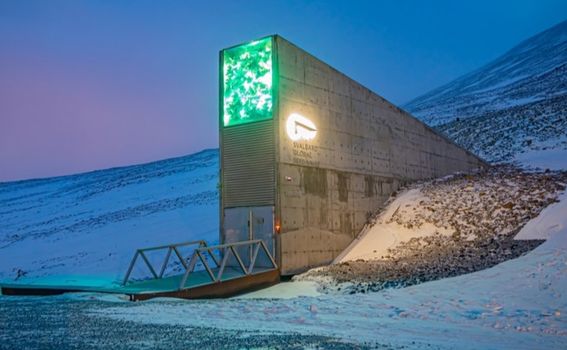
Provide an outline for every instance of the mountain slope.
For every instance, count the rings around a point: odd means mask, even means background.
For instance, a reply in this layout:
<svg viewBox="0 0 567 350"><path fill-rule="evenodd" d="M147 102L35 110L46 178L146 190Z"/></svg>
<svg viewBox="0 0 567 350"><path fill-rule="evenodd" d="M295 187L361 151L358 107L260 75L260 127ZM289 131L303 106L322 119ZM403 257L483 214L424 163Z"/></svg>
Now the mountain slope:
<svg viewBox="0 0 567 350"><path fill-rule="evenodd" d="M119 276L123 274L136 248L199 239L204 239L212 243L218 240L218 150L207 150L192 155L145 164L97 171L69 176L14 182L0 183L0 279L7 278L12 279L23 274L28 277L69 273Z"/></svg>
<svg viewBox="0 0 567 350"><path fill-rule="evenodd" d="M524 41L494 61L479 69L463 76L408 103L403 107L420 119L442 131L458 143L487 159L493 161L509 161L522 152L538 150L557 149L567 149L567 20L557 25Z"/></svg>

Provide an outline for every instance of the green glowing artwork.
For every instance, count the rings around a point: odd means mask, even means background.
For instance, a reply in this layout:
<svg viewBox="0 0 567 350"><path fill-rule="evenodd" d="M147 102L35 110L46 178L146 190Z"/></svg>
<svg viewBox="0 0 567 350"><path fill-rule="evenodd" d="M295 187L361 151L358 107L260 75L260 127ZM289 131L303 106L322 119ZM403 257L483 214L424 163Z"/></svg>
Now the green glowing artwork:
<svg viewBox="0 0 567 350"><path fill-rule="evenodd" d="M223 83L223 126L229 126L253 122L272 118L273 99L272 94L272 38L270 37L225 50L223 54L223 65L222 69Z"/></svg>

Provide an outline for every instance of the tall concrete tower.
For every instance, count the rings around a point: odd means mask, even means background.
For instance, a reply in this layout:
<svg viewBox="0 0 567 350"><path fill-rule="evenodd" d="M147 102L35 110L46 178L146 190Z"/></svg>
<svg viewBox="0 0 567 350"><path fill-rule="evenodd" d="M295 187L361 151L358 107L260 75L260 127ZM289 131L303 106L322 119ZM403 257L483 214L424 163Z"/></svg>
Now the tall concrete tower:
<svg viewBox="0 0 567 350"><path fill-rule="evenodd" d="M368 89L279 36L271 36L223 50L220 54L220 83L221 223L220 241L226 243L251 239L262 239L274 255L283 275L293 274L332 261L355 237L373 212L380 208L392 193L402 185L415 180L432 178L485 166L483 161Z"/></svg>

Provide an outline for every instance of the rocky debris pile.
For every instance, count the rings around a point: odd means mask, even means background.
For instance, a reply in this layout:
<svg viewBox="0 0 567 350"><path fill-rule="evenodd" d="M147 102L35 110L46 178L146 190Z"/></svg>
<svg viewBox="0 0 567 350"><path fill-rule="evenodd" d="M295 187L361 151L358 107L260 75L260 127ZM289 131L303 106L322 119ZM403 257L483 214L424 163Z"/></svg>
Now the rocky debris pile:
<svg viewBox="0 0 567 350"><path fill-rule="evenodd" d="M330 281L321 284L320 291L325 292L340 292L352 294L378 291L387 288L400 288L425 282L473 272L488 268L510 259L516 258L530 251L545 241L541 240L515 241L512 233L502 236L492 238L485 241L478 239L472 241L460 240L440 235L416 239L403 243L392 251L395 257L388 259L363 261L365 260L349 261L317 270L312 275L309 271L303 280L312 278L322 274L332 277Z"/></svg>
<svg viewBox="0 0 567 350"><path fill-rule="evenodd" d="M481 114L473 118L459 119L434 127L439 131L447 136L461 146L479 155L492 162L512 161L515 157L524 152L551 149L567 149L566 133L567 127L567 118L564 112L567 108L567 94L564 93L556 96L535 100L529 103L509 107ZM567 76L567 64L563 68L563 77ZM566 85L567 81L561 84Z"/></svg>
<svg viewBox="0 0 567 350"><path fill-rule="evenodd" d="M386 288L403 287L437 279L455 276L488 268L507 260L521 256L541 244L544 240L514 240L514 237L529 220L535 217L547 206L557 201L558 194L564 189L567 182L567 172L526 172L508 165L501 165L470 175L463 174L414 185L425 195L419 201L408 203L396 209L390 217L378 217L387 223L394 222L406 228L419 230L421 226L427 223L435 225L441 231L425 237L415 237L392 248L382 259L349 261L312 270L295 278L299 280L311 280L319 282L321 291L349 293L376 291Z"/></svg>
<svg viewBox="0 0 567 350"><path fill-rule="evenodd" d="M537 215L550 204L556 202L559 191L563 190L567 181L567 173L557 172L529 173L509 165L501 165L470 175L462 174L417 185L425 198L416 203L410 203L398 209L386 222L395 222L409 229L421 227L424 223L430 223L441 229L453 231L454 239L472 239L486 237L490 238L498 234L504 234L515 231Z"/></svg>

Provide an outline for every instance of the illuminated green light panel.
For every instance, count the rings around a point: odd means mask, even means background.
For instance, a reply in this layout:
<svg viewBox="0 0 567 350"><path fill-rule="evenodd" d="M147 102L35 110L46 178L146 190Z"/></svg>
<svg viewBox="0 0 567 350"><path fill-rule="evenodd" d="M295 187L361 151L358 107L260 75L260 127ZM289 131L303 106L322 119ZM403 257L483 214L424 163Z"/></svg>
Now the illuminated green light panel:
<svg viewBox="0 0 567 350"><path fill-rule="evenodd" d="M273 97L272 92L272 38L268 37L248 44L225 50L223 54L223 123L225 127L235 125L248 123L272 118Z"/></svg>

